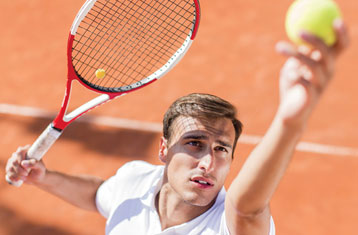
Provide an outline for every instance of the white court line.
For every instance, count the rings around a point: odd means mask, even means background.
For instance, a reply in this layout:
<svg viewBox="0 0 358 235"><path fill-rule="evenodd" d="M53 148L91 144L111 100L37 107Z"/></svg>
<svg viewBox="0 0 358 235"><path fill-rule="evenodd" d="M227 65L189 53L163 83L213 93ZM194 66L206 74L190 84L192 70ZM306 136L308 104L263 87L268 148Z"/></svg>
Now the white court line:
<svg viewBox="0 0 358 235"><path fill-rule="evenodd" d="M141 131L158 132L162 132L162 125L158 123L150 122L145 122L127 119L116 118L103 116L84 115L75 121L78 122L82 122L99 125L119 128L135 130ZM0 114L6 114L23 116L50 119L54 119L57 114L52 112L46 111L42 109L30 107L13 105L7 104L0 104Z"/></svg>
<svg viewBox="0 0 358 235"><path fill-rule="evenodd" d="M76 121L81 122L119 128L135 130L140 131L146 131L160 133L162 132L162 124L158 123L150 122L139 121L127 119L109 117L103 116L99 116L85 115ZM296 148L296 150L303 152L332 155L341 156L353 156L358 157L358 149L354 148L321 144L308 142L299 142ZM55 113L50 112L37 108L7 104L0 104L0 114L4 114L24 116L40 118L44 118L51 119L55 117ZM261 141L262 137L260 136L242 134L238 142L251 145L256 145Z"/></svg>

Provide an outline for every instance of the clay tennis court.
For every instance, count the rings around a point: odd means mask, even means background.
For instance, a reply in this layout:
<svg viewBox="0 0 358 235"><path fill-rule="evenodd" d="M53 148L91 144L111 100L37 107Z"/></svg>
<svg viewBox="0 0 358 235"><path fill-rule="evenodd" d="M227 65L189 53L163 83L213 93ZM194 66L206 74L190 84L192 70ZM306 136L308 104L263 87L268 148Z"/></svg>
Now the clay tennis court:
<svg viewBox="0 0 358 235"><path fill-rule="evenodd" d="M87 116L70 125L44 158L48 168L75 174L93 174L106 178L114 174L121 165L130 160L140 159L159 164L157 157L161 118L168 106L178 97L193 92L202 92L215 94L233 102L238 107L244 126L244 133L236 151L235 160L227 186L237 173L243 161L266 131L275 113L278 103L278 73L285 59L274 51L276 41L286 38L284 30L285 12L292 0L260 1L229 0L225 1L201 0L202 16L198 36L184 60L159 82L93 110ZM0 183L0 234L9 235L61 235L85 235L104 234L105 219L95 213L83 211L37 189L27 185L17 188L8 185L3 176L6 161L19 145L31 144L55 116L61 105L66 77L66 50L67 38L72 21L84 0L34 0L30 1L18 0L14 1L0 1L2 12L0 16L1 35L0 42L1 59L0 68L3 84L0 94L0 130L2 134L0 141L0 174L3 178ZM358 111L358 65L358 4L352 0L338 0L351 35L351 46L339 61L335 79L331 84L313 115L292 162L272 201L272 211L278 235L356 235L358 200ZM76 88L70 101L74 108L88 100L90 95Z"/></svg>

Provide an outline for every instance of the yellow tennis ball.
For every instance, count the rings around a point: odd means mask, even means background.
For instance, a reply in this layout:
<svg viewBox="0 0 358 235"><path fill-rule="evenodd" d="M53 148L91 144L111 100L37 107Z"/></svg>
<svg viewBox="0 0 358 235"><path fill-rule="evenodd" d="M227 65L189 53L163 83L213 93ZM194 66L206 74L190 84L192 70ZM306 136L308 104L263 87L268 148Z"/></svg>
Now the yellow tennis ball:
<svg viewBox="0 0 358 235"><path fill-rule="evenodd" d="M106 74L106 71L103 69L97 69L95 73L96 77L100 79L104 78Z"/></svg>
<svg viewBox="0 0 358 235"><path fill-rule="evenodd" d="M288 10L286 16L285 27L287 35L291 41L298 45L304 44L299 35L302 29L317 36L323 40L328 46L332 46L336 41L336 37L333 25L334 20L341 17L341 14L338 5L332 0L295 0L291 5Z"/></svg>

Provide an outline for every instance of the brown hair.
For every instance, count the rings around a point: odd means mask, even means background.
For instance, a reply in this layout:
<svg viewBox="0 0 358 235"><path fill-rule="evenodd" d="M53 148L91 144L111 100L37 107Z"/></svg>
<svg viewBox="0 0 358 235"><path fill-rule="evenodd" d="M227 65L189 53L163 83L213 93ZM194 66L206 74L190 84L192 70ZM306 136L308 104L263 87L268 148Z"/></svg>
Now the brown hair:
<svg viewBox="0 0 358 235"><path fill-rule="evenodd" d="M233 146L234 150L238 139L242 132L243 125L236 117L237 111L235 107L230 103L216 96L208 94L197 93L193 93L186 96L182 97L178 99L171 105L167 111L164 116L163 123L163 135L168 141L171 136L171 125L175 119L179 116L188 116L196 118L200 120L211 120L219 118L227 118L231 120L233 124L235 131L235 138Z"/></svg>

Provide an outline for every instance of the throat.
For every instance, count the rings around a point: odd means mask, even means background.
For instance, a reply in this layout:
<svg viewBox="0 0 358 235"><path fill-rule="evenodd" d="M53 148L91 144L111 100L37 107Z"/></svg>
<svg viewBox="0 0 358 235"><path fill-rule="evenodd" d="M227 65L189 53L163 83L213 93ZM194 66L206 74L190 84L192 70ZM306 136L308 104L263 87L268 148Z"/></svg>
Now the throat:
<svg viewBox="0 0 358 235"><path fill-rule="evenodd" d="M158 193L155 198L155 205L160 221L162 229L163 230L170 227L182 224L188 222L206 212L213 204L213 202L206 206L200 206L194 205L184 200L175 192L170 191L164 186Z"/></svg>

